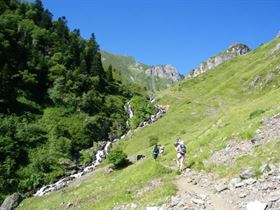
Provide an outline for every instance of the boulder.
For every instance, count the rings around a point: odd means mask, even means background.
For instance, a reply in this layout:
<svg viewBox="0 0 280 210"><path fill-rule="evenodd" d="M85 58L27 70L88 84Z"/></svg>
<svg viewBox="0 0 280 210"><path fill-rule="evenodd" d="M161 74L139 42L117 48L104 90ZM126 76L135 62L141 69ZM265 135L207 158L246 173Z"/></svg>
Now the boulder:
<svg viewBox="0 0 280 210"><path fill-rule="evenodd" d="M267 205L266 203L262 203L262 202L255 200L257 201L251 201L247 204L246 209L249 210L265 210L267 206Z"/></svg>
<svg viewBox="0 0 280 210"><path fill-rule="evenodd" d="M136 157L137 162L138 161L145 158L145 155L141 154L138 154Z"/></svg>
<svg viewBox="0 0 280 210"><path fill-rule="evenodd" d="M0 210L12 210L16 208L23 199L23 196L22 195L18 193L15 193L11 195L6 198L2 204L0 208Z"/></svg>
<svg viewBox="0 0 280 210"><path fill-rule="evenodd" d="M248 179L255 176L256 175L255 171L251 168L246 168L248 169L241 169L240 174L239 175L241 179Z"/></svg>
<svg viewBox="0 0 280 210"><path fill-rule="evenodd" d="M244 183L248 185L252 185L252 184L256 183L257 180L253 178L249 178L249 179L244 180Z"/></svg>
<svg viewBox="0 0 280 210"><path fill-rule="evenodd" d="M271 169L268 163L267 163L263 165L259 168L259 170L262 174L263 173L269 172Z"/></svg>

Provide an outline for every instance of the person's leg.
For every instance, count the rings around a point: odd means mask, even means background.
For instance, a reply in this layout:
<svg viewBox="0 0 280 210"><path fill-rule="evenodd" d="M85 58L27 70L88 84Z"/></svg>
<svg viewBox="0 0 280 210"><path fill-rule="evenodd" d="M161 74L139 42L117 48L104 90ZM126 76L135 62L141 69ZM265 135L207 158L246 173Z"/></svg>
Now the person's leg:
<svg viewBox="0 0 280 210"><path fill-rule="evenodd" d="M180 167L181 155L180 153L177 153L177 161L176 159L177 163L177 166L180 171Z"/></svg>
<svg viewBox="0 0 280 210"><path fill-rule="evenodd" d="M183 171L184 167L184 161L185 157L182 155L181 154L180 163L180 171Z"/></svg>

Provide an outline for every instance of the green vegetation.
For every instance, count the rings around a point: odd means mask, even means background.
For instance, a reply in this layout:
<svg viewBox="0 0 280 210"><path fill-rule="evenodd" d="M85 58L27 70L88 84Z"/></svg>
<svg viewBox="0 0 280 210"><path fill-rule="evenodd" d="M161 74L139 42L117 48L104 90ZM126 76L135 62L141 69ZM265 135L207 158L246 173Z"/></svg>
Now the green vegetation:
<svg viewBox="0 0 280 210"><path fill-rule="evenodd" d="M133 129L137 127L138 127L139 123L142 122L147 119L150 115L154 113L154 107L149 103L149 99L146 97L139 96L135 96L131 99L131 103L134 115L130 120L131 122L131 126Z"/></svg>
<svg viewBox="0 0 280 210"><path fill-rule="evenodd" d="M126 161L127 156L123 151L121 148L117 147L113 149L112 150L108 156L108 162L113 164L116 169L121 168L127 165L127 159Z"/></svg>
<svg viewBox="0 0 280 210"><path fill-rule="evenodd" d="M51 203L53 208L58 208L63 195L83 191L80 198L68 197L62 201L80 203L82 209L90 209L94 207L98 209L107 209L118 204L129 203L137 203L140 210L145 208L145 206L162 203L169 196L175 193L170 182L177 173L161 173L158 167L165 169L177 167L174 159L175 155L174 142L178 135L184 140L187 145L186 165L197 170L205 170L220 176L232 177L237 176L241 168L250 167L257 169L264 163L268 162L279 163L279 140L273 140L254 149L252 155L242 156L231 166L215 164L205 168L203 161L207 159L216 151L223 149L229 140L246 141L255 136L256 130L262 126L261 122L262 118L268 118L280 112L280 88L280 70L279 66L280 60L280 52L271 54L272 50L280 40L276 39L245 55L237 57L193 79L188 79L169 89L159 93L159 103L169 105L169 109L165 117L138 132L134 132L131 139L121 142L119 145L128 156L139 154L147 155L147 159L127 167L122 170L113 172L109 176L93 177L78 188L59 191L40 198L31 198L24 201L21 209L44 209ZM163 182L159 191L142 193L137 202L134 196L139 183L147 183L156 177L161 177ZM160 143L165 145L165 153L155 163L151 159L152 146L150 142L151 136L157 137ZM264 83L260 89L259 84L252 85L256 77L260 75L263 79L272 72L279 72L268 83ZM114 180L114 187L106 188L102 183ZM103 193L100 197L98 192L100 185ZM130 186L129 194L126 190L126 186ZM48 204L42 200L48 200ZM109 205L104 207L100 204ZM125 189L120 191L115 189ZM136 187L131 189L132 185ZM178 89L180 84L180 92Z"/></svg>
<svg viewBox="0 0 280 210"><path fill-rule="evenodd" d="M137 62L133 57L114 54L108 52L102 51L101 52L102 58L102 62L105 68L109 68L110 64L115 69L114 71L118 72L122 77L126 83L130 83L132 82L139 85L143 87L150 92L153 92L167 88L175 84L173 80L165 78L162 78L154 76L150 76L146 75L144 71L147 69L153 67L148 65L147 65Z"/></svg>
<svg viewBox="0 0 280 210"><path fill-rule="evenodd" d="M79 30L70 31L65 16L52 21L52 14L43 8L41 1L28 1L6 0L0 2L0 139L0 201L6 195L17 191L24 192L55 181L67 171L75 168L77 163L89 163L94 155L94 151L86 150L93 146L97 146L99 142L119 137L126 132L128 116L123 107L133 96L147 99L144 89L134 84L124 84L120 76L111 68L103 69L99 47L93 33L88 41L81 37ZM141 106L150 107L147 103ZM135 115L137 119L143 117ZM149 101L143 100L144 104Z"/></svg>
<svg viewBox="0 0 280 210"><path fill-rule="evenodd" d="M0 7L0 119L0 197L16 191L24 192L54 181L75 166L75 162L88 163L94 151L89 149L104 140L120 136L126 131L127 114L122 109L130 99L135 115L130 122L134 128L153 111L142 87L122 82L120 74L109 66L104 69L101 64L101 55L93 34L90 40L81 39L78 30L69 31L64 17L53 22L49 11L44 10L40 1L33 3L13 1L2 1ZM108 209L119 204L136 203L141 210L148 205L159 205L176 192L171 182L177 173L170 169L176 167L174 143L179 134L188 147L186 158L187 166L197 170L206 170L220 176L236 176L242 167L252 167L256 169L265 162L279 163L279 139L272 140L254 149L251 155L239 157L232 166L214 164L205 168L204 162L215 152L224 148L229 140L246 141L254 137L256 130L262 126L261 120L272 116L280 112L279 104L280 100L280 51L272 51L280 41L276 39L245 55L237 57L193 79L186 79L170 89L158 93L159 103L170 106L166 116L153 124L133 133L131 139L120 142L117 149L111 153L111 160L118 165L127 156L144 154L147 158L125 168L108 173L101 170L82 183L41 197L34 197L24 200L19 209L65 209L70 202L77 209ZM156 140L165 146L165 153L154 162L151 157L152 145ZM156 179L158 184L151 188L146 188Z"/></svg>
<svg viewBox="0 0 280 210"><path fill-rule="evenodd" d="M157 144L158 144L159 140L158 136L152 136L154 135L150 136L149 136L148 140L149 138L149 146L153 146Z"/></svg>

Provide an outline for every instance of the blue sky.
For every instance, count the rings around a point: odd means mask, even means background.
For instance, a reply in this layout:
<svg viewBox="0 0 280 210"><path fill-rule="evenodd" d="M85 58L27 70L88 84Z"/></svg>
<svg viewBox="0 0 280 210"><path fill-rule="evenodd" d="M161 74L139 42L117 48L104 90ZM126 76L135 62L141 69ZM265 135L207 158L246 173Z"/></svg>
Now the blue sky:
<svg viewBox="0 0 280 210"><path fill-rule="evenodd" d="M276 0L205 0L101 0L43 0L44 6L50 10L56 19L61 16L66 16L70 29L79 28L83 37L88 39L92 32L94 32L98 42L103 50L119 54L130 55L140 62L151 65L162 64L173 64L179 71L184 74L209 57L216 54L226 48L233 43L244 43L252 48L256 48L262 43L268 42L275 37L280 28L280 1Z"/></svg>

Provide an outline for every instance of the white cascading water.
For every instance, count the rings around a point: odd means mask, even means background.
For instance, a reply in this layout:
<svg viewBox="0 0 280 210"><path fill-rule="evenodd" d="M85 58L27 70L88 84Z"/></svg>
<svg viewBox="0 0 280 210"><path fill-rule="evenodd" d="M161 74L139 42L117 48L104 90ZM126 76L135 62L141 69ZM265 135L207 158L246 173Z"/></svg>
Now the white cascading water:
<svg viewBox="0 0 280 210"><path fill-rule="evenodd" d="M102 149L97 151L96 155L95 156L95 161L92 162L92 164L84 168L83 170L69 176L62 178L53 184L47 185L40 188L34 195L35 196L41 196L46 194L50 192L58 190L68 186L68 184L74 180L75 179L80 177L86 173L91 171L103 161L109 153L112 147L112 143L111 141L107 141L105 147ZM167 107L158 105L156 107L157 111L155 115L151 115L149 119L139 124L138 128L136 128L137 130L142 127L144 127L154 122L160 118L164 115L167 109ZM128 132L119 139L114 139L113 142L117 142L117 141L129 138L131 136L132 132L130 129ZM133 117L133 112L130 103L128 103L128 106L125 106L125 109L129 115L130 118Z"/></svg>
<svg viewBox="0 0 280 210"><path fill-rule="evenodd" d="M124 105L125 110L129 116L129 118L132 118L134 115L132 109L132 107L129 101L125 106Z"/></svg>

